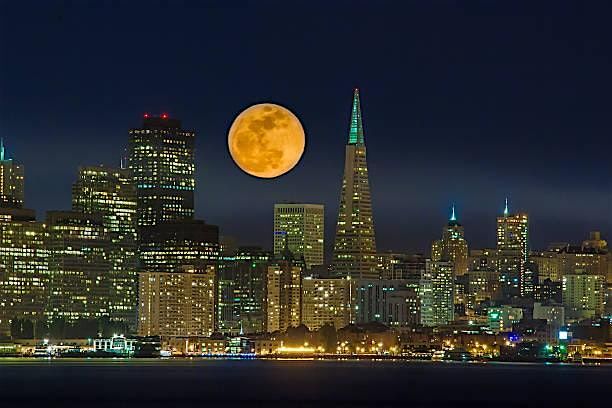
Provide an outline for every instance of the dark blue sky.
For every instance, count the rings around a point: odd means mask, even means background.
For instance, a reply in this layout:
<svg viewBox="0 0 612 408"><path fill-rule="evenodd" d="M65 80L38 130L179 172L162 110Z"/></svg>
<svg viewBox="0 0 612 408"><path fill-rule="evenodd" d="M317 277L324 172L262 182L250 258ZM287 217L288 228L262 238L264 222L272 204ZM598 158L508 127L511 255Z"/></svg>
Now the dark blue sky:
<svg viewBox="0 0 612 408"><path fill-rule="evenodd" d="M327 207L327 243L331 244L336 217L353 87L360 87L379 249L424 250L439 236L451 202L455 201L471 247L494 246L495 216L502 211L504 196L509 195L512 209L530 212L532 245L539 248L551 241L579 241L592 229L600 229L612 239L612 44L611 7L608 2L350 1L250 2L0 1L0 135L4 137L9 154L26 166L26 202L42 216L44 210L70 207L70 187L79 164L118 164L130 127L140 126L142 112L168 112L197 132L197 215L220 226L222 233L235 236L243 243L271 244L273 202L287 200L325 203ZM277 102L292 109L301 119L307 131L307 153L291 174L274 180L258 180L241 173L227 154L226 133L233 117L244 107L259 101Z"/></svg>

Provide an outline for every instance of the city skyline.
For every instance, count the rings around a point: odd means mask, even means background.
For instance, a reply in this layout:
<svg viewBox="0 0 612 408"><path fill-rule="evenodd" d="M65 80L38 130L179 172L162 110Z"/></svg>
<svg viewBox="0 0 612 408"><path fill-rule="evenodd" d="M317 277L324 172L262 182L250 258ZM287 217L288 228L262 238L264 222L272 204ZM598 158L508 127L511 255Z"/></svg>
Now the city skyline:
<svg viewBox="0 0 612 408"><path fill-rule="evenodd" d="M0 377L3 406L160 406L359 406L488 407L595 406L607 400L612 362L612 63L612 2L325 0L294 1L196 0L0 0Z"/></svg>
<svg viewBox="0 0 612 408"><path fill-rule="evenodd" d="M578 241L591 230L601 230L604 236L610 236L612 215L608 158L610 128L605 113L612 109L606 94L609 51L597 47L601 32L591 21L607 13L589 9L577 14L569 5L553 9L532 4L529 10L547 30L541 30L518 11L504 17L504 5L485 5L441 11L436 5L402 5L390 19L408 19L410 24L397 24L391 36L376 5L345 10L331 5L320 29L335 39L327 46L316 32L314 40L323 45L316 54L287 23L274 24L295 46L287 50L287 63L275 64L272 51L260 48L259 64L238 64L236 57L203 43L201 52L192 52L182 44L212 32L230 35L213 21L233 11L253 37L242 44L242 35L228 37L236 55L246 52L248 45L261 45L274 28L249 29L251 9L230 10L222 7L203 14L194 6L192 16L172 9L167 12L193 23L199 18L211 24L171 24L175 29L160 34L144 27L142 34L130 37L132 17L136 14L153 22L164 22L166 15L156 8L120 5L120 12L101 5L95 13L78 6L53 8L50 19L48 6L33 9L25 31L10 44L3 42L0 51L11 63L0 70L0 129L7 145L7 154L25 166L27 207L36 209L39 220L46 210L70 207L70 184L79 166L103 164L118 167L128 129L139 126L142 113L167 113L182 120L186 129L196 130L196 217L222 227L222 234L235 236L241 243L271 246L270 222L273 203L287 201L325 203L327 220L334 220L337 213L337 195L342 169L337 157L342 155L349 115L347 89L361 87L371 166L370 175L379 249L427 251L452 202L456 203L467 239L475 248L494 245L495 218L501 213L504 197L509 196L514 209L530 213L532 248L544 248L551 240ZM248 104L266 100L286 104L303 120L309 142L303 159L293 172L271 183L246 177L232 164L226 148L226 134L233 116ZM136 57L140 52L152 55L160 47L174 47L193 64L150 64ZM43 72L33 68L15 69L39 56L48 40L61 44ZM354 44L345 29L360 20L365 40ZM70 47L77 47L86 64L76 73L69 64L75 60ZM103 20L114 21L116 29L90 33L88 25L100 27ZM326 250L331 250L334 223L326 223ZM229 59L230 71L208 63L216 57ZM12 21L2 21L3 39L17 29ZM304 8L296 27L302 27L314 11ZM438 13L437 19L416 19L411 16ZM513 43L503 42L507 31L518 37ZM308 183L326 173L329 183ZM324 68L316 67L317 56L328 61ZM192 26L204 27L205 33L194 32ZM356 63L346 63L352 55L359 56ZM21 9L15 4L6 15ZM303 68L291 63L305 60ZM229 211L224 200L235 203ZM114 66L115 60L132 62ZM266 197L253 203L251 196ZM497 24L478 18L484 15ZM600 53L583 52L598 48Z"/></svg>
<svg viewBox="0 0 612 408"><path fill-rule="evenodd" d="M270 230L259 234L256 242L245 240L241 234L242 231L237 231L237 235L231 234L225 234L223 230L220 230L220 235L230 237L242 246L251 246L255 245L270 249L274 249L274 240L269 238ZM405 251L413 253L429 253L430 247L430 241L434 239L435 235L431 237L422 238L414 241L416 237L412 236L413 242L417 242L416 246L408 247L395 246L378 248L377 252L394 251ZM336 233L335 222L332 226L326 225L324 234L325 248L325 261L332 259L334 237ZM598 231L602 232L604 236L609 236L605 221L598 228L596 224L588 224L594 227L590 229L583 227L583 234L580 236L568 236L567 239L561 241L573 244L580 242L584 235L592 231ZM84 167L95 168L113 168L120 169L126 159L125 154L126 149L118 159L119 164L100 163L96 165L84 163L80 164L75 170L75 178L79 176L80 169ZM35 205L31 206L27 200L27 196L23 197L20 205L34 209L36 218L38 221L44 220L44 215L48 211L54 211L58 209L45 207L39 208ZM464 219L461 215L461 208L457 205L455 201L450 201L446 209L447 213L451 212L451 222L459 218ZM554 235L549 237L548 241L544 240L540 240L538 245L532 244L530 233L529 247L533 249L545 249L548 245L559 241ZM495 234L490 232L486 235L492 235L485 241L474 241L482 243L474 245L477 247L490 248L495 247ZM170 117L167 113L163 113L156 115L144 112L143 117L145 121L157 117L161 118L165 117L170 120L180 121L180 119ZM12 157L6 159L6 162L19 168L23 173L27 172L27 167L24 171L24 164L17 158ZM509 199L507 195L501 205L503 209L494 216L493 220L507 214L509 203ZM273 209L275 205L284 204L294 204L300 202L295 200L281 199L272 202L272 219L274 218ZM24 191L29 191L27 173L25 176L21 175L21 183L25 185ZM331 211L328 207L334 208L333 204L331 205L324 203L325 211L325 215ZM471 215L473 221L475 217L472 211L478 211L478 209L467 209L467 213ZM3 139L2 146L3 156L7 154L5 144ZM495 226L495 221L488 222L494 231ZM68 199L68 209L71 202L71 197L69 194ZM196 202L195 215L199 213ZM522 213L529 213L529 209L520 211ZM209 222L206 218L207 223L217 225L215 222ZM273 233L274 227L267 226ZM432 223L440 221L436 219L431 221ZM375 203L373 206L373 213L375 213ZM196 160L195 166L197 170L198 164ZM468 242L469 240L469 225L468 227ZM375 233L377 241L379 234ZM197 176L194 183L198 183ZM335 208L336 217L338 209ZM72 182L67 184L72 187ZM315 198L312 202L318 202ZM375 232L379 229L375 227ZM334 230L330 231L333 226Z"/></svg>

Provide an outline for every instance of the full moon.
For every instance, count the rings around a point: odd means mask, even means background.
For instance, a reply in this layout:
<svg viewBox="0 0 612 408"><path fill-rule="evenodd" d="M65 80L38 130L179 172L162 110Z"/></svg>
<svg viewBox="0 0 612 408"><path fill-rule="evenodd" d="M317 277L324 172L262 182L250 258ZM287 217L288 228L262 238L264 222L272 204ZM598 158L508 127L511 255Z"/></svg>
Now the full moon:
<svg viewBox="0 0 612 408"><path fill-rule="evenodd" d="M234 121L229 131L228 138L228 145L231 156L238 167L250 175L261 178L275 178L288 172L296 166L304 152L305 144L305 135L304 130L298 118L289 110L279 105L268 103L264 103L251 106L239 114Z"/></svg>

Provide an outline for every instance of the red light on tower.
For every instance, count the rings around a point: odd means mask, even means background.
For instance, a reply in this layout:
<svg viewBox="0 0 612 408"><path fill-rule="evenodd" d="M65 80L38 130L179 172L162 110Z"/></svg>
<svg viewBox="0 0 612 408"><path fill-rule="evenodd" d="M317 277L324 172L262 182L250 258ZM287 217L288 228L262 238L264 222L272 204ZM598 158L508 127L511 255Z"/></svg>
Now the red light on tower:
<svg viewBox="0 0 612 408"><path fill-rule="evenodd" d="M144 118L148 118L149 116L149 114L148 113L144 113Z"/></svg>
<svg viewBox="0 0 612 408"><path fill-rule="evenodd" d="M160 116L164 119L167 119L168 118L168 114L164 113Z"/></svg>

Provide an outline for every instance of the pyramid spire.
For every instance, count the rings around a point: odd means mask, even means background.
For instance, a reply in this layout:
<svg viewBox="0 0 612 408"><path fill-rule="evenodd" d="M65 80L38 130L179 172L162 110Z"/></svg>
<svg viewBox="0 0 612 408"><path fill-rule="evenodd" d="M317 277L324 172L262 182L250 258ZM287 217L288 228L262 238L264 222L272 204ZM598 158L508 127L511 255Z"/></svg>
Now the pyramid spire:
<svg viewBox="0 0 612 408"><path fill-rule="evenodd" d="M372 200L370 192L367 163L359 95L359 90L355 88L354 93L348 143L345 148L345 162L335 239L333 261L334 275L338 277L367 278L377 279L379 275L377 268L376 253L376 243L372 209Z"/></svg>
<svg viewBox="0 0 612 408"><path fill-rule="evenodd" d="M453 204L452 206L451 215L449 219L449 221L457 221L456 215L455 212L455 205Z"/></svg>
<svg viewBox="0 0 612 408"><path fill-rule="evenodd" d="M355 87L354 92L351 117L349 136L349 139L348 143L351 144L364 145L364 134L362 122L362 117L360 105L359 89Z"/></svg>
<svg viewBox="0 0 612 408"><path fill-rule="evenodd" d="M505 201L504 216L508 216L509 215L509 211L508 198L506 197Z"/></svg>

